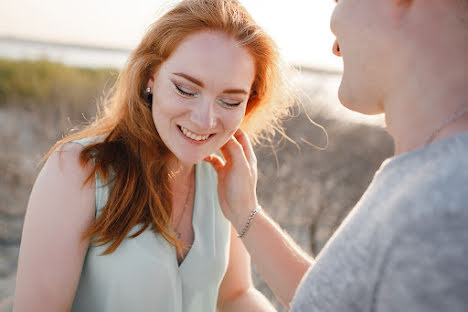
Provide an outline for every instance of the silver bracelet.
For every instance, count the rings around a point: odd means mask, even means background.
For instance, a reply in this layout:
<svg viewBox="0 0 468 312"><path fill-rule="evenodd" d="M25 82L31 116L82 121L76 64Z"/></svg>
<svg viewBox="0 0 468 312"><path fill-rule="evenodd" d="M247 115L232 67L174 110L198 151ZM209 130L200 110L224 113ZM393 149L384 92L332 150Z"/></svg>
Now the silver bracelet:
<svg viewBox="0 0 468 312"><path fill-rule="evenodd" d="M247 232L250 227L253 220L255 216L258 212L262 210L262 207L259 205L257 205L256 209L252 211L251 212L247 222L242 231L239 235L238 233L238 238L242 238Z"/></svg>

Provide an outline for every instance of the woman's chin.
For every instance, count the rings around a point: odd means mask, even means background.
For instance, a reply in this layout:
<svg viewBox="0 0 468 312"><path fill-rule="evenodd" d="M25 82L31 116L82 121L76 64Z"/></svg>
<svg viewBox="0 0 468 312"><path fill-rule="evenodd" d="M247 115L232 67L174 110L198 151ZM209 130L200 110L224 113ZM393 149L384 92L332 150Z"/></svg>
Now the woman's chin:
<svg viewBox="0 0 468 312"><path fill-rule="evenodd" d="M206 154L200 155L202 154L192 157L187 157L187 155L180 155L180 157L179 158L176 154L176 157L179 163L180 164L184 166L192 166L198 163L211 154Z"/></svg>

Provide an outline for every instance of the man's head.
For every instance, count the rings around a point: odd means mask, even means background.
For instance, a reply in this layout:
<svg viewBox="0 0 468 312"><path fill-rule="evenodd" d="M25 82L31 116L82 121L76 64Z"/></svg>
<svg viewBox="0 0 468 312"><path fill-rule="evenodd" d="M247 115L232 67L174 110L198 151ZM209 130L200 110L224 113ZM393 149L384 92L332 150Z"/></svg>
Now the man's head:
<svg viewBox="0 0 468 312"><path fill-rule="evenodd" d="M412 70L419 65L435 66L445 58L444 53L449 53L456 47L466 50L468 19L468 0L338 0L331 21L331 30L337 37L332 51L343 58L344 68L343 76L339 91L339 97L342 104L350 109L366 114L376 114L384 112L386 103L389 98L402 91L402 84L408 82L408 77L413 74ZM415 77L416 83L419 77Z"/></svg>

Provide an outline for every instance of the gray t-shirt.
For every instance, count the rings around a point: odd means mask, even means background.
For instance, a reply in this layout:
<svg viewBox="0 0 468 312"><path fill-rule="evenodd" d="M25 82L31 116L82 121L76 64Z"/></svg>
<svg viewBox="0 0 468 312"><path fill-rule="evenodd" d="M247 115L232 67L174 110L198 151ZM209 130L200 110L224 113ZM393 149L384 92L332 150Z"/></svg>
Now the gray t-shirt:
<svg viewBox="0 0 468 312"><path fill-rule="evenodd" d="M368 189L344 222L320 253L299 286L292 304L292 312L307 311L333 312L342 311L411 311L468 312L468 132L436 142L429 146L386 160L376 174Z"/></svg>

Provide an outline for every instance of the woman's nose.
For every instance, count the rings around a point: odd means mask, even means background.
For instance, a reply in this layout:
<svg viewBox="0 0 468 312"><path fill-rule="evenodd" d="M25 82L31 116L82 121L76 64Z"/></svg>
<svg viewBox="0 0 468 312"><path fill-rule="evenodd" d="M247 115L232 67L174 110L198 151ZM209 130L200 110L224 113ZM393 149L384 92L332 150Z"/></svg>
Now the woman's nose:
<svg viewBox="0 0 468 312"><path fill-rule="evenodd" d="M202 102L204 103L200 103L193 108L190 116L191 120L199 129L199 130L203 130L213 128L216 124L216 116L214 110L213 104L207 101Z"/></svg>

